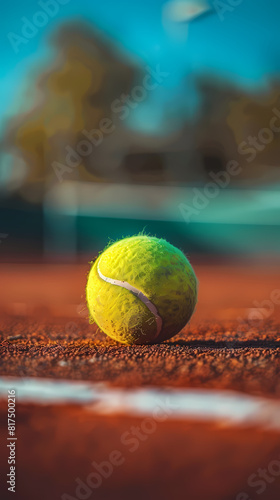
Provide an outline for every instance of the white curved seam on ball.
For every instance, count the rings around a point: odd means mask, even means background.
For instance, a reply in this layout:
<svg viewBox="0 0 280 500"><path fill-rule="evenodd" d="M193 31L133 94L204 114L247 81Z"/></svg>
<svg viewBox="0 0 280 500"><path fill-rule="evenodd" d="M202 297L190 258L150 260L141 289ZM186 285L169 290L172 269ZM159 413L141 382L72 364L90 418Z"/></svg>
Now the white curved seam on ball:
<svg viewBox="0 0 280 500"><path fill-rule="evenodd" d="M110 284L124 288L129 291L143 302L154 316L156 321L157 329L156 335L155 335L154 339L157 338L161 331L162 327L162 319L157 310L156 306L139 290L131 285L127 282L110 278L103 275L99 267L99 262L97 266L97 271L100 278L106 282L110 283Z"/></svg>

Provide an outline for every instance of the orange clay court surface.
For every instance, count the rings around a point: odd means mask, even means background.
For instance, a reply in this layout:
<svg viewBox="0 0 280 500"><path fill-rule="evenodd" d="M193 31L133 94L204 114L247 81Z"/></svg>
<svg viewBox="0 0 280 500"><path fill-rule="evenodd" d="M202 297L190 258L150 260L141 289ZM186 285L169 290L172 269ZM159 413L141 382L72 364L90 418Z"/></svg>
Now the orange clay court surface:
<svg viewBox="0 0 280 500"><path fill-rule="evenodd" d="M197 309L189 325L174 338L160 345L146 346L126 346L118 344L88 323L84 295L88 265L28 264L0 265L1 284L0 299L1 377L26 377L103 382L112 388L136 391L140 388L230 390L280 403L280 291L280 267L271 265L263 266L239 264L193 264L200 284ZM221 420L203 422L195 418L167 419L158 423L155 432L139 441L139 448L133 453L119 441L124 432L140 425L144 418L120 411L102 415L88 410L86 406L79 403L41 404L34 401L17 403L17 497L21 500L39 500L75 499L76 477L84 481L93 470L91 463L106 461L113 450L119 451L123 460L121 465L115 467L112 474L84 498L108 500L131 499L247 500L252 499L275 500L280 498L280 475L267 483L261 496L255 488L248 486L248 477L274 460L280 460L280 431L260 426L227 425ZM7 471L6 430L7 402L3 397L0 403L1 463L1 500L10 498L2 480Z"/></svg>

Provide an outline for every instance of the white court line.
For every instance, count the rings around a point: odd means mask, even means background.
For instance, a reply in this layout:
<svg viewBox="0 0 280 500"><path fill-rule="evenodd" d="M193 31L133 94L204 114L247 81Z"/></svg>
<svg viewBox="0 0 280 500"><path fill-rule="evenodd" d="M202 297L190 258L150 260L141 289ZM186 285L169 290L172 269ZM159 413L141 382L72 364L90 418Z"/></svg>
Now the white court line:
<svg viewBox="0 0 280 500"><path fill-rule="evenodd" d="M49 379L5 377L0 377L0 398L6 399L8 390L15 389L17 403L54 404L60 404L75 403L83 406L89 411L108 415L118 413L134 416L151 416L160 409L166 412L171 419L194 419L198 421L216 421L225 425L248 426L257 426L269 430L275 430L280 432L280 401L266 398L248 395L232 391L227 391L196 389L147 388L143 389L125 389L113 388L106 384L98 383Z"/></svg>

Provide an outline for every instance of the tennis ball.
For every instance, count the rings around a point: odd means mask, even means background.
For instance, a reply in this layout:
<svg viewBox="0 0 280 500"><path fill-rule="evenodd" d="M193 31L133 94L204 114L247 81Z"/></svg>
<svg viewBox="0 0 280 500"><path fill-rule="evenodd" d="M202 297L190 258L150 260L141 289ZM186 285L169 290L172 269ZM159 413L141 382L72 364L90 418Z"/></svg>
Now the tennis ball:
<svg viewBox="0 0 280 500"><path fill-rule="evenodd" d="M197 282L195 274L188 260L183 253L165 240L147 236L141 235L123 239L114 243L105 249L94 262L89 272L86 290L87 303L91 322L95 322L103 332L112 338L124 344L148 344L161 342L177 334L188 322L194 310L197 299Z"/></svg>

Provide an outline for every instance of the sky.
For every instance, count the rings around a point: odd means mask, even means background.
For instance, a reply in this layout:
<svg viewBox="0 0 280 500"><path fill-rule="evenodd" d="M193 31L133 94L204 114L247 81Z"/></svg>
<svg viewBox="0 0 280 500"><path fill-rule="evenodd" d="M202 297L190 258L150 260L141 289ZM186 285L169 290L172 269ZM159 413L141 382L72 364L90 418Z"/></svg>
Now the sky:
<svg viewBox="0 0 280 500"><path fill-rule="evenodd" d="M175 13L184 13L184 5L191 1L199 6L205 4L207 0L132 0L78 0L25 0L15 0L3 5L0 21L1 44L0 91L0 126L5 117L16 111L21 106L24 84L31 69L47 66L50 54L47 40L51 33L62 24L74 20L84 20L113 42L125 56L141 66L155 68L158 64L168 75L159 87L137 110L131 117L131 127L148 132L159 130L163 114L167 108L172 109L179 122L196 110L200 103L194 79L200 74L229 83L246 90L253 91L266 89L272 78L279 78L280 68L280 32L279 28L280 0L208 0L210 10L188 23L171 20L166 15L171 3L176 4ZM23 27L26 22L33 22L34 18L44 24L28 37L24 36ZM43 4L46 8L55 9L53 16L38 17L38 12L43 10Z"/></svg>

